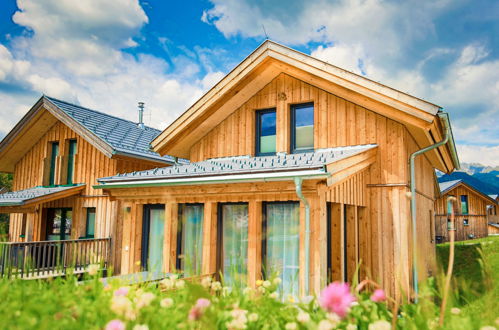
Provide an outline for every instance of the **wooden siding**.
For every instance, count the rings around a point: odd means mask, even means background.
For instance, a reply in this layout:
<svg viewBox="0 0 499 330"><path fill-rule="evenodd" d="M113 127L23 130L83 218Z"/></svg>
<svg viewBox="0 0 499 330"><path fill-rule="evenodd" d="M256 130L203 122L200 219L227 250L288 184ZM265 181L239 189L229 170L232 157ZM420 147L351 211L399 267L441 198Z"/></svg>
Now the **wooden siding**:
<svg viewBox="0 0 499 330"><path fill-rule="evenodd" d="M499 228L495 226L493 226L489 224L488 227L488 235L499 235Z"/></svg>
<svg viewBox="0 0 499 330"><path fill-rule="evenodd" d="M455 196L457 200L457 205L455 206L456 224L455 240L459 241L488 236L488 228L487 205L492 204L489 200L462 184L460 184L446 193L436 200L435 205L435 213L436 217L435 224L435 234L442 237L442 243L449 240L447 225L447 198L450 196ZM461 195L468 195L468 214L466 215L461 213ZM464 225L464 219L468 220L469 225Z"/></svg>

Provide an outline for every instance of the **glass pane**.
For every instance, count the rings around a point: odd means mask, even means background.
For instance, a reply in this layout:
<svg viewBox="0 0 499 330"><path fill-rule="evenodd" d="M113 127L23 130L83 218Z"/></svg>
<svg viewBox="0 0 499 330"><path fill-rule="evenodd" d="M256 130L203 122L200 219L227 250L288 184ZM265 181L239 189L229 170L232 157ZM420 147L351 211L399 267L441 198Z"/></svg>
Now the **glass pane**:
<svg viewBox="0 0 499 330"><path fill-rule="evenodd" d="M164 209L155 208L149 210L150 222L149 235L148 254L147 267L149 271L160 272L163 270L163 257L164 235L164 231L165 213Z"/></svg>
<svg viewBox="0 0 499 330"><path fill-rule="evenodd" d="M466 195L462 195L461 198L461 213L464 214L468 214L468 196Z"/></svg>
<svg viewBox="0 0 499 330"><path fill-rule="evenodd" d="M55 184L55 168L56 158L59 154L59 143L57 142L53 142L52 144L51 157L50 172L49 181L49 185L52 186Z"/></svg>
<svg viewBox="0 0 499 330"><path fill-rule="evenodd" d="M186 276L191 276L201 274L202 257L203 227L203 205L185 205L181 205L180 220L182 225L181 232L181 255L179 255L181 262L180 266Z"/></svg>
<svg viewBox="0 0 499 330"><path fill-rule="evenodd" d="M65 222L65 226L63 239L70 239L72 223L72 210L70 209L65 211L65 215L66 217ZM64 212L63 213L64 215Z"/></svg>
<svg viewBox="0 0 499 330"><path fill-rule="evenodd" d="M248 204L224 204L222 207L222 225L223 245L222 249L223 269L223 273L225 285L232 287L236 286L241 287L246 285L247 281L247 266L248 258L247 254L248 248Z"/></svg>
<svg viewBox="0 0 499 330"><path fill-rule="evenodd" d="M74 161L77 147L76 149L76 140L70 140L69 143L68 168L67 166L67 184L73 184Z"/></svg>
<svg viewBox="0 0 499 330"><path fill-rule="evenodd" d="M313 105L301 107L301 106L294 108L295 132L295 150L305 150L314 148L314 109Z"/></svg>
<svg viewBox="0 0 499 330"><path fill-rule="evenodd" d="M96 212L95 208L88 208L87 211L87 220L86 237L94 237L95 235L95 222Z"/></svg>
<svg viewBox="0 0 499 330"><path fill-rule="evenodd" d="M61 228L62 210L60 209L49 209L47 212L47 240L60 240L61 238Z"/></svg>
<svg viewBox="0 0 499 330"><path fill-rule="evenodd" d="M276 276L280 276L282 280L282 285L280 290L285 296L289 295L298 296L299 258L299 210L298 203L270 203L266 205L266 252L265 269L267 277Z"/></svg>
<svg viewBox="0 0 499 330"><path fill-rule="evenodd" d="M259 130L260 148L259 153L276 153L276 111L271 112L267 112L259 113L259 121L260 132Z"/></svg>

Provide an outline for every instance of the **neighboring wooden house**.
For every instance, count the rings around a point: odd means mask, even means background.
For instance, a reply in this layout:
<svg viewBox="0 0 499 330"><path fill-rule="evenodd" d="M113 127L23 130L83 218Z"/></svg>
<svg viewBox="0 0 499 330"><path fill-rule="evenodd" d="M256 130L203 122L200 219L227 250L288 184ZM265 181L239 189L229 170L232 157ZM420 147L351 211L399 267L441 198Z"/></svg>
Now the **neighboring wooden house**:
<svg viewBox="0 0 499 330"><path fill-rule="evenodd" d="M495 204L495 200L475 189L461 180L453 180L439 183L440 191L440 196L435 202L435 233L437 243L446 242L449 240L449 233L448 228L450 219L449 212L448 196L453 196L458 200L454 206L455 220L455 240L458 241L484 237L488 236L487 225L488 227L487 214L488 205Z"/></svg>
<svg viewBox="0 0 499 330"><path fill-rule="evenodd" d="M77 240L83 237L88 240L74 243L100 249L104 252L112 244L117 223L117 203L110 200L109 196L92 187L99 177L172 164L172 158L162 157L149 149L150 142L161 132L155 129L52 98L43 96L0 143L0 171L13 173L13 192L0 194L0 213L10 213L9 242L23 243L13 245L16 251L20 249L37 249L30 254L36 254L38 258L47 258L47 245L26 242Z"/></svg>
<svg viewBox="0 0 499 330"><path fill-rule="evenodd" d="M487 210L488 228L488 234L491 235L499 235L499 197L498 193L493 195L488 195L491 199L495 200L496 204L491 204L489 205Z"/></svg>
<svg viewBox="0 0 499 330"><path fill-rule="evenodd" d="M121 273L132 273L145 269L180 270L189 274L208 274L221 272L230 285L240 280L254 286L256 280L271 273L281 274L284 294L316 293L331 280L351 280L361 259L361 277L367 276L381 283L390 293L400 297L411 288L412 250L408 160L412 152L442 140L447 119L438 106L393 89L270 41L266 41L158 136L151 144L156 152L190 159L191 164L127 174L99 179L100 187L122 203L122 252ZM422 278L435 265L435 249L433 241L434 167L448 173L459 167L451 135L448 143L417 158L416 163L419 273Z"/></svg>

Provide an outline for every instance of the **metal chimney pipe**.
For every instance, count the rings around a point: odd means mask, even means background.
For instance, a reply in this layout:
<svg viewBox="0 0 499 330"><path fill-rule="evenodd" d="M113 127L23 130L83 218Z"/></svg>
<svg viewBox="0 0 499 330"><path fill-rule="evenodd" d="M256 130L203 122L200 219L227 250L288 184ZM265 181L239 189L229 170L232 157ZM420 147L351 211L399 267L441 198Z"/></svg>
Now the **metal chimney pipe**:
<svg viewBox="0 0 499 330"><path fill-rule="evenodd" d="M145 102L138 102L139 114L139 121L137 126L141 129L144 129L145 127L143 121L144 103Z"/></svg>

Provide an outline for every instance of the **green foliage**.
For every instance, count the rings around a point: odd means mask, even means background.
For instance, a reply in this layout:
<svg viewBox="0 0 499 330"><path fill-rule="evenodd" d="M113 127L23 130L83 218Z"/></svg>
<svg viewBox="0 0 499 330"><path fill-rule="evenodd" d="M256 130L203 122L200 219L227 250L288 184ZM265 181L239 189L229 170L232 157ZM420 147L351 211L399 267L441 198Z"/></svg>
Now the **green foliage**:
<svg viewBox="0 0 499 330"><path fill-rule="evenodd" d="M7 236L8 238L9 226L9 215L7 214L0 214L0 241L5 241ZM12 188L12 181L13 179L12 174L4 173L0 173L0 191L5 190L10 191Z"/></svg>

